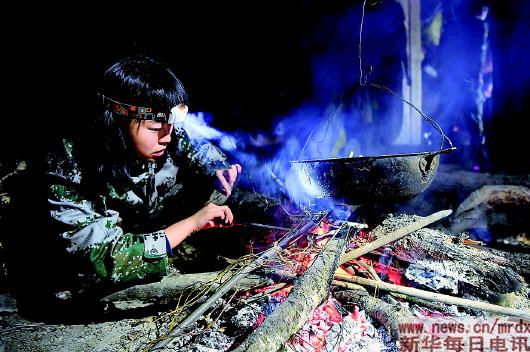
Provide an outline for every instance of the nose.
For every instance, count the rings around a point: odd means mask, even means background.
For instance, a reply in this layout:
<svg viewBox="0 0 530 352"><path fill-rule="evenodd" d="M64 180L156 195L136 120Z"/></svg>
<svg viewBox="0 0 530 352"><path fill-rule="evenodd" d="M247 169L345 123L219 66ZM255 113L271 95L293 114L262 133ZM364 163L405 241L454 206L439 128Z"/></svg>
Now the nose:
<svg viewBox="0 0 530 352"><path fill-rule="evenodd" d="M173 125L171 124L166 124L164 123L162 128L160 129L159 140L159 144L168 144L171 140L171 133L173 129Z"/></svg>

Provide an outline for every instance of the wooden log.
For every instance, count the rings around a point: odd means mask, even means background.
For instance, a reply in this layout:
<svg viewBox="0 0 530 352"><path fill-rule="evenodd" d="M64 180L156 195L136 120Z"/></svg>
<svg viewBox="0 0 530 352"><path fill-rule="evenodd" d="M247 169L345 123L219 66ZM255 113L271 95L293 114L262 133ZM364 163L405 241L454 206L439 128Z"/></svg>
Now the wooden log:
<svg viewBox="0 0 530 352"><path fill-rule="evenodd" d="M294 334L302 327L315 308L322 303L329 293L329 288L333 279L333 275L339 265L339 261L348 243L349 234L341 230L338 236L331 239L317 256L311 266L296 282L291 292L287 298L265 321L261 326L248 336L246 340L234 351L240 352L245 351L255 352L276 351ZM345 230L349 233L349 226Z"/></svg>
<svg viewBox="0 0 530 352"><path fill-rule="evenodd" d="M432 183L424 192L413 198L407 201L398 202L389 208L385 213L413 213L419 215L423 215L431 213L437 209L442 208L449 208L456 209L464 199L477 189L489 185L511 185L522 186L530 188L530 175L510 175L494 174L466 171L453 165L440 164L436 175ZM370 223L378 223L380 220Z"/></svg>
<svg viewBox="0 0 530 352"><path fill-rule="evenodd" d="M377 237L378 239L363 246L346 253L341 260L341 264L348 262L383 246L399 239L415 231L452 214L452 210L444 210L435 213L423 218L419 218L415 221L405 225L402 227L384 236Z"/></svg>
<svg viewBox="0 0 530 352"><path fill-rule="evenodd" d="M530 189L522 186L506 185L487 185L471 193L458 207L451 219L449 229L454 235L470 229L487 229L490 234L497 236L510 234L515 235L523 232L527 233L530 229L530 218L525 214L530 214Z"/></svg>
<svg viewBox="0 0 530 352"><path fill-rule="evenodd" d="M280 248L285 248L290 244L297 241L301 237L306 235L322 221L328 214L327 212L314 215L305 225L298 229L295 229L286 235L279 243L263 253L257 258L237 271L230 277L203 303L182 321L164 338L157 343L151 350L159 350L165 348L170 342L181 334L186 328L192 324L221 297L239 283L254 270L264 265L267 260L276 257Z"/></svg>
<svg viewBox="0 0 530 352"><path fill-rule="evenodd" d="M452 304L468 308L475 309L492 313L522 318L526 319L530 319L530 312L501 306L483 302L431 292L410 287L401 286L355 276L351 276L340 274L335 274L335 284L341 287L348 288L348 283L352 283L384 290L396 293L403 294L448 304Z"/></svg>
<svg viewBox="0 0 530 352"><path fill-rule="evenodd" d="M180 274L174 274L166 276L160 281L147 284L137 285L115 292L103 298L102 302L111 303L123 310L138 308L154 304L165 303L176 301L181 292L204 285L211 285L209 290L214 292L226 279L226 277L231 275L230 273L222 275L222 272L208 272L206 273ZM249 275L239 283L238 289L245 290L253 288L273 284L272 280L256 275Z"/></svg>
<svg viewBox="0 0 530 352"><path fill-rule="evenodd" d="M497 302L501 294L517 291L524 285L524 278L516 272L529 268L529 264L518 266L516 262L511 262L506 258L494 254L494 252L488 251L472 245L467 245L464 239L457 238L447 235L440 231L429 229L422 229L392 244L392 250L391 255L401 260L421 265L423 261L426 266L436 266L436 262L441 264L443 271L439 274L454 278L458 282L459 290L481 299L485 299L493 303ZM521 262L529 259L522 257L517 260Z"/></svg>
<svg viewBox="0 0 530 352"><path fill-rule="evenodd" d="M340 302L345 305L348 309L352 310L354 305L358 306L366 312L369 316L382 324L390 332L391 336L397 339L399 332L399 323L403 321L412 321L414 317L404 306L389 304L380 299L373 297L364 289L349 289L347 290L333 292L333 296ZM340 282L334 281L333 284L340 285Z"/></svg>

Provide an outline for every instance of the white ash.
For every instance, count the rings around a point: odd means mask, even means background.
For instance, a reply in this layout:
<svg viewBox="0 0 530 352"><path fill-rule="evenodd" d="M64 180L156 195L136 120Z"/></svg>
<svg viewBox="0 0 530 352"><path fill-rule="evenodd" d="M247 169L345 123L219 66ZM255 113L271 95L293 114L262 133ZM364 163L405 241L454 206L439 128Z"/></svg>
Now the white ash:
<svg viewBox="0 0 530 352"><path fill-rule="evenodd" d="M188 349L189 346L193 337L190 335L181 335L169 343L166 347L168 351L180 351Z"/></svg>
<svg viewBox="0 0 530 352"><path fill-rule="evenodd" d="M188 351L203 352L207 352L224 351L228 349L233 343L233 339L226 335L218 331L209 331L204 333L203 333L196 337L190 347Z"/></svg>
<svg viewBox="0 0 530 352"><path fill-rule="evenodd" d="M326 344L322 349L323 352L330 352L337 351L340 345L343 349L340 351L349 352L372 352L385 350L385 347L377 331L373 325L369 324L365 333L362 333L358 322L354 320L350 315L346 315L340 323L334 323L330 331L326 337Z"/></svg>
<svg viewBox="0 0 530 352"><path fill-rule="evenodd" d="M242 329L248 328L254 325L262 309L255 303L251 303L237 311L236 315L235 315L229 320L233 325Z"/></svg>
<svg viewBox="0 0 530 352"><path fill-rule="evenodd" d="M387 234L399 229L420 219L422 217L415 215L402 214L395 216L392 214L388 214L387 218L381 223L381 225Z"/></svg>
<svg viewBox="0 0 530 352"><path fill-rule="evenodd" d="M441 289L447 289L454 293L458 293L458 281L469 282L461 272L462 268L451 261L423 260L418 260L414 263L411 263L406 270L405 275L408 279L438 291Z"/></svg>

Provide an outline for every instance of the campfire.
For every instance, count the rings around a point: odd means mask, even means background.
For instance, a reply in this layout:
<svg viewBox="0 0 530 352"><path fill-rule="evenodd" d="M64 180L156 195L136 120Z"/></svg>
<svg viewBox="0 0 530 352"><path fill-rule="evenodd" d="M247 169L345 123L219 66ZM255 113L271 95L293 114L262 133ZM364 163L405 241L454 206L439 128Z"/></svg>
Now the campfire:
<svg viewBox="0 0 530 352"><path fill-rule="evenodd" d="M495 321L513 325L516 318L526 325L530 316L527 297L523 295L527 270L499 251L488 250L478 241L450 235L436 224L451 214L451 210L441 211L425 217L410 215L387 216L385 220L374 226L336 218L333 211L306 212L293 217L289 227L269 226L266 236L251 240L248 254L232 261L226 270L201 277L194 275L176 275L161 282L119 292L105 298L108 303L117 307L142 299L147 291L161 293L160 285L171 288L164 296L178 296L177 304L170 300L173 309L146 323L142 335L133 341L137 348L148 350L161 350L165 348L178 350L239 351L275 351L281 349L289 351L409 351L426 349L436 343L444 350L450 350L452 338L460 337L460 350L475 343L470 334L441 332L432 327L438 324L452 321L467 327L478 325L477 318L492 326ZM419 323L429 324L431 331L411 331ZM506 343L522 336L516 334L506 338Z"/></svg>

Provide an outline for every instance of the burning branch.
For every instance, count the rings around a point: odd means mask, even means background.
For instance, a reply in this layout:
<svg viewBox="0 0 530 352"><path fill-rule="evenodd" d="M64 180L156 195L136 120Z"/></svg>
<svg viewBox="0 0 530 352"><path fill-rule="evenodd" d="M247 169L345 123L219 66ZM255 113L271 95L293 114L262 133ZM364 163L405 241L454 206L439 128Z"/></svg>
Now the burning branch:
<svg viewBox="0 0 530 352"><path fill-rule="evenodd" d="M289 233L280 243L261 254L256 260L245 266L238 271L221 285L213 295L193 312L185 319L177 325L172 332L168 336L157 343L152 350L159 350L163 348L182 333L185 329L196 321L209 308L220 298L231 289L235 286L252 271L262 266L268 260L277 255L277 247L284 248L301 237L309 232L319 224L327 215L326 213L316 215L307 223L302 227Z"/></svg>
<svg viewBox="0 0 530 352"><path fill-rule="evenodd" d="M374 297L369 294L364 287L360 286L354 289L352 284L348 290L340 291L333 294L336 299L350 309L354 309L354 305L358 305L360 309L363 309L369 316L378 321L387 329L394 338L398 338L399 328L399 323L402 321L412 321L414 317L406 308L400 306L387 303L380 299ZM340 285L334 281L333 283L338 286Z"/></svg>
<svg viewBox="0 0 530 352"><path fill-rule="evenodd" d="M235 351L239 352L244 351L276 351L293 335L302 327L316 307L321 304L329 293L329 288L340 259L346 248L351 230L350 226L344 226L339 230L338 235L332 238L318 255L311 266L300 278L285 301L266 319L264 323L247 338Z"/></svg>
<svg viewBox="0 0 530 352"><path fill-rule="evenodd" d="M345 254L341 260L341 264L348 262L372 251L380 247L395 241L415 231L431 224L445 217L449 216L452 212L450 209L437 212L426 217L424 217L393 232L385 236L383 236L374 241L369 243L362 247L353 250Z"/></svg>

